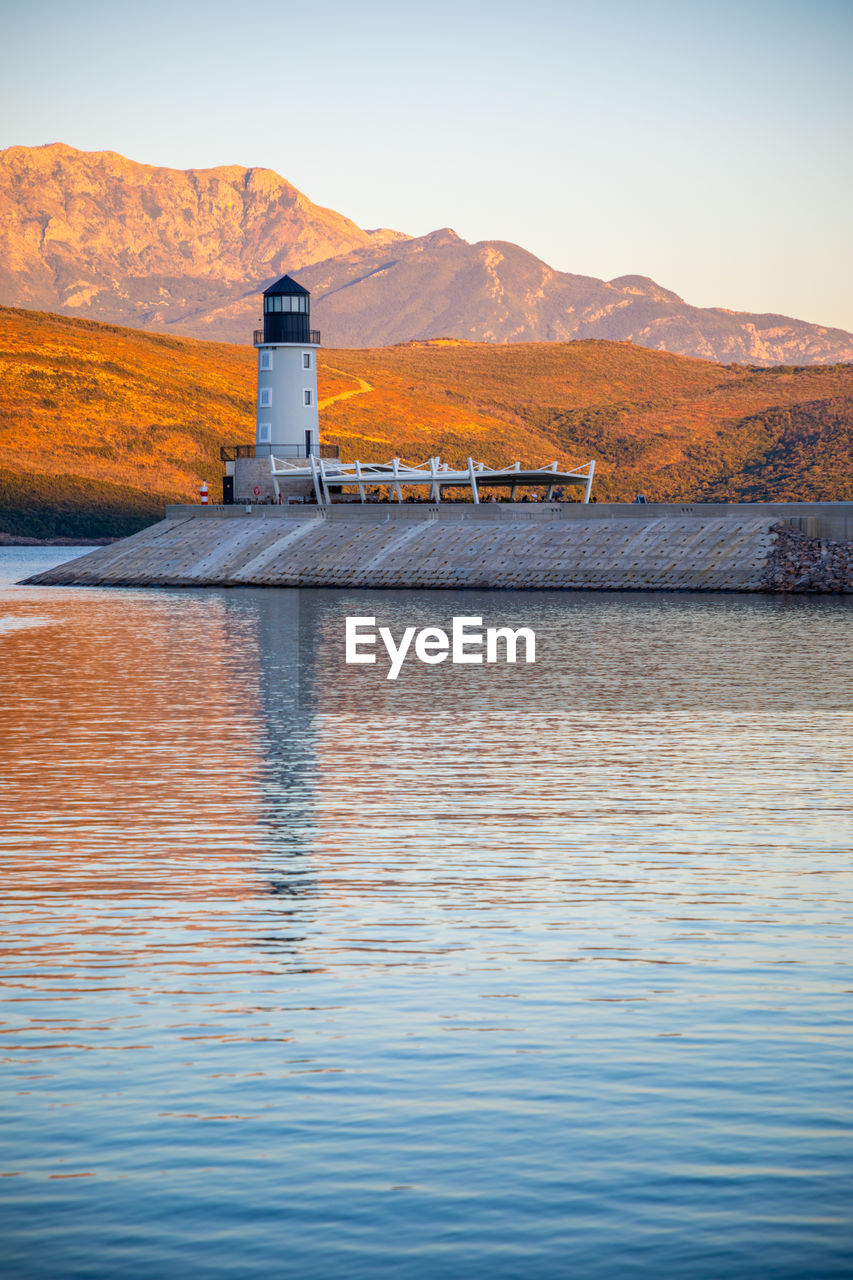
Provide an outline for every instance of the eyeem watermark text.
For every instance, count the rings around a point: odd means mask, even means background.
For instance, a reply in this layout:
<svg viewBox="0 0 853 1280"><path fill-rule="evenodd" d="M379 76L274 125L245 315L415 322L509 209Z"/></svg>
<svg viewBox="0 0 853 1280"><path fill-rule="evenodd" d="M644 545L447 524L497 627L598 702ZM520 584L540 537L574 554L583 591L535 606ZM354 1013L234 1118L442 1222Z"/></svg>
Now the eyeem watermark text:
<svg viewBox="0 0 853 1280"><path fill-rule="evenodd" d="M390 661L387 679L396 681L405 660L413 653L419 661L433 666L450 658L453 664L473 664L505 662L516 663L521 649L526 663L535 663L535 632L530 628L489 627L484 630L481 617L453 617L450 635L440 627L428 627L418 630L413 626L406 627L398 643L388 627L380 626L377 630L375 617L347 617L345 621L345 658L347 664L376 664L377 640L381 640Z"/></svg>

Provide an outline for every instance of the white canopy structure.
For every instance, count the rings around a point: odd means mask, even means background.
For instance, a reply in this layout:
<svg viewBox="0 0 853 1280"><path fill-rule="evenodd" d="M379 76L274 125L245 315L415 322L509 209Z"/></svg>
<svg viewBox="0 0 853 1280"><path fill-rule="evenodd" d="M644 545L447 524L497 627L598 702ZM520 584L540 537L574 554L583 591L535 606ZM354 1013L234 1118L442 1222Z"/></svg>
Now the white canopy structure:
<svg viewBox="0 0 853 1280"><path fill-rule="evenodd" d="M443 489L451 487L470 487L473 503L480 503L479 491L485 487L509 488L513 500L518 486L545 486L547 500L551 500L555 487L568 485L584 488L583 502L589 503L595 467L594 461L572 470L561 470L557 461L544 468L524 468L519 461L503 469L491 468L468 457L466 469L453 468L436 456L421 464L409 465L395 457L386 463L347 463L315 456L293 460L270 457L275 496L281 501L280 481L312 481L318 505L331 504L333 491L340 493L347 487L357 488L361 502L365 502L367 488L384 487L393 492L398 503L403 501L402 486L420 486L429 488L429 501L440 503Z"/></svg>

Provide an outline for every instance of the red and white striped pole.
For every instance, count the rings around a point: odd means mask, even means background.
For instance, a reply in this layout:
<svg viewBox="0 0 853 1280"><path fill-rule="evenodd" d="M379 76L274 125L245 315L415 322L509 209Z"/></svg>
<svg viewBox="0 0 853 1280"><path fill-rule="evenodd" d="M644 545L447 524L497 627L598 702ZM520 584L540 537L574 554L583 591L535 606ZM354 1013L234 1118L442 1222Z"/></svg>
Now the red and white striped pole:
<svg viewBox="0 0 853 1280"><path fill-rule="evenodd" d="M207 505L209 499L208 495L209 493L206 481L202 481L200 488L200 501L202 505Z"/></svg>

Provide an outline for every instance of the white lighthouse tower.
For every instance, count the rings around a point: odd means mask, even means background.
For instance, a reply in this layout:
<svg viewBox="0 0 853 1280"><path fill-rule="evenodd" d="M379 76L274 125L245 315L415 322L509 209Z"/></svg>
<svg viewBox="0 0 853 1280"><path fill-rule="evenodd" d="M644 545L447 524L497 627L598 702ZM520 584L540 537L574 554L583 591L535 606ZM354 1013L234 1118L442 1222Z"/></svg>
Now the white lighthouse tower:
<svg viewBox="0 0 853 1280"><path fill-rule="evenodd" d="M321 333L310 329L310 293L286 274L263 293L263 330L254 331L254 343L258 353L256 443L256 457L267 457L271 455L285 459L317 457L320 451L316 359Z"/></svg>

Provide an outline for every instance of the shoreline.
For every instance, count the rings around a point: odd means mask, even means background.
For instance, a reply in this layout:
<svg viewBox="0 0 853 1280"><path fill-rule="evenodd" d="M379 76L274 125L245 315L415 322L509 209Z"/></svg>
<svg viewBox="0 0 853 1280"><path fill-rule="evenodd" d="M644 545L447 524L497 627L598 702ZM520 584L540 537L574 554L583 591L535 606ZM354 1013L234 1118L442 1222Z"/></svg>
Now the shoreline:
<svg viewBox="0 0 853 1280"><path fill-rule="evenodd" d="M109 545L122 539L116 537L68 538L56 538L42 539L20 535L12 535L0 532L0 548L7 547L73 547L102 546Z"/></svg>

